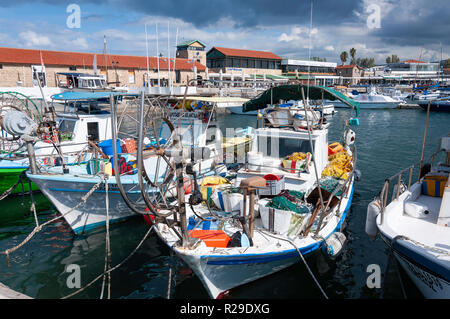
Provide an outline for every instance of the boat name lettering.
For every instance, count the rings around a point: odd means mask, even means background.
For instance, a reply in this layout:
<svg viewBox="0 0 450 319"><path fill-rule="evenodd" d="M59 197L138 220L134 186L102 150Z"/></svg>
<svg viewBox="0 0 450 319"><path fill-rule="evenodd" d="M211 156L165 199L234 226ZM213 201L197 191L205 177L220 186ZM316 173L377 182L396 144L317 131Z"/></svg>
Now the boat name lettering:
<svg viewBox="0 0 450 319"><path fill-rule="evenodd" d="M438 287L441 291L443 289L442 285L439 279L432 275L427 272L423 271L409 262L405 262L409 270L420 280L431 289L436 292L438 291L437 289Z"/></svg>

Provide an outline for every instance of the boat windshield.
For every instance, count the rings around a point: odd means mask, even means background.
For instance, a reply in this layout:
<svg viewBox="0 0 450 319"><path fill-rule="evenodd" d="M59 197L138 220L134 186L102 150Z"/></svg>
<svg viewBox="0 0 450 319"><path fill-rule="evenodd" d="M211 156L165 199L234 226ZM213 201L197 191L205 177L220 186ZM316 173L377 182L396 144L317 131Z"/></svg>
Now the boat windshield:
<svg viewBox="0 0 450 319"><path fill-rule="evenodd" d="M59 123L59 130L61 134L62 138L62 140L71 140L73 139L73 135L76 122L75 120L62 119Z"/></svg>
<svg viewBox="0 0 450 319"><path fill-rule="evenodd" d="M302 153L312 152L309 140L304 140L296 138L285 138L266 136L258 136L258 151L263 153L263 156L271 157L276 158L283 158L295 152L304 152ZM313 139L313 147L315 141Z"/></svg>

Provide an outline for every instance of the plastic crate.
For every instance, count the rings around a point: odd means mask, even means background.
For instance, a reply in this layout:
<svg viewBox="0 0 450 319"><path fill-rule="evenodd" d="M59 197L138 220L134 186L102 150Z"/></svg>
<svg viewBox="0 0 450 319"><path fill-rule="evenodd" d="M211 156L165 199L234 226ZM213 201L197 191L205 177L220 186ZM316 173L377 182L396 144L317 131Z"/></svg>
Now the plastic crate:
<svg viewBox="0 0 450 319"><path fill-rule="evenodd" d="M265 188L261 188L257 190L258 195L263 196L261 195L268 196L274 196L279 194L285 187L285 177L283 176L279 176L280 180L267 180L266 178L266 186Z"/></svg>

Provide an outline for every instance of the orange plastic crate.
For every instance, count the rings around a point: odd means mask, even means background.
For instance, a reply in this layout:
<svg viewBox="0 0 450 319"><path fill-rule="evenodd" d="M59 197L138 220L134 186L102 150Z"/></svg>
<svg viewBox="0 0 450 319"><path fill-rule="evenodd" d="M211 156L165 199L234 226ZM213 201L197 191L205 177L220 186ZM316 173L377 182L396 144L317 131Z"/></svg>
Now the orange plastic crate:
<svg viewBox="0 0 450 319"><path fill-rule="evenodd" d="M205 242L206 246L209 247L219 247L223 248L227 247L230 240L232 239L221 230L194 230L189 233L191 237L200 239Z"/></svg>

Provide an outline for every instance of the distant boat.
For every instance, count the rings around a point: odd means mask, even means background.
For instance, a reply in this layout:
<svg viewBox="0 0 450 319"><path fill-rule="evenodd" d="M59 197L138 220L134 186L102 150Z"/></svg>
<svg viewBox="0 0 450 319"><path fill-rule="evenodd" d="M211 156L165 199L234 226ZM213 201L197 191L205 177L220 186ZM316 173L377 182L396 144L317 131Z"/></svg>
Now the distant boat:
<svg viewBox="0 0 450 319"><path fill-rule="evenodd" d="M349 97L358 102L359 102L360 108L375 109L390 109L397 108L399 104L405 103L404 101L399 99L395 99L389 96L377 93L375 88L373 86L369 93L356 94L348 93ZM343 108L347 108L347 105L339 101L333 101L335 107ZM328 103L333 103L330 101L325 101Z"/></svg>
<svg viewBox="0 0 450 319"><path fill-rule="evenodd" d="M422 100L417 102L417 103L422 109L427 110L428 106L428 102L430 102L430 111L445 112L450 112L450 99L448 96L447 98L443 98L434 100Z"/></svg>

